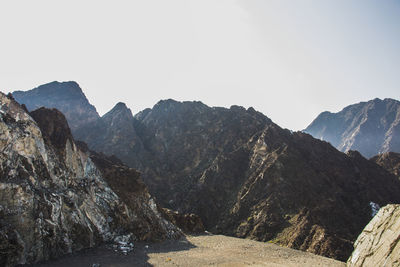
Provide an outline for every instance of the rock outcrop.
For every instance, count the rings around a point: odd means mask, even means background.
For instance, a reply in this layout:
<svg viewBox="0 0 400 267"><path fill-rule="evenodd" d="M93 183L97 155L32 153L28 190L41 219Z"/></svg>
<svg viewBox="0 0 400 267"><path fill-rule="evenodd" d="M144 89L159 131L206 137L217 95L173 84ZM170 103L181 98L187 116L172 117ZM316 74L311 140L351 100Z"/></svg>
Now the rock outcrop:
<svg viewBox="0 0 400 267"><path fill-rule="evenodd" d="M198 215L192 213L190 214L181 214L176 211L171 210L166 208L162 208L160 212L162 213L165 218L170 221L175 225L179 227L182 231L188 234L199 234L204 232L205 230L204 226L201 219Z"/></svg>
<svg viewBox="0 0 400 267"><path fill-rule="evenodd" d="M303 131L312 135L316 138L330 142L334 146L339 150L345 152L352 150L357 150L364 156L369 158L379 153L390 152L400 152L400 102L392 99L386 99L382 100L377 98L367 102L363 102L349 106L337 113L323 112Z"/></svg>
<svg viewBox="0 0 400 267"><path fill-rule="evenodd" d="M51 108L55 108L62 112L68 120L69 126L74 134L77 129L86 125L89 123L97 120L99 116L94 106L90 104L86 97L77 83L72 81L68 82L57 82L55 81L50 83L42 85L34 89L27 91L16 91L12 93L13 96L17 102L25 104L28 110L31 111L35 110L41 107Z"/></svg>
<svg viewBox="0 0 400 267"><path fill-rule="evenodd" d="M400 266L400 205L387 205L379 210L377 214L365 228L357 239L354 246L355 248L351 256L347 262L347 266Z"/></svg>
<svg viewBox="0 0 400 267"><path fill-rule="evenodd" d="M98 168L90 156L77 146L73 140L63 115L57 110L38 109L30 115L17 103L0 92L0 266L12 266L16 264L33 263L55 257L85 248L92 247L104 242L117 240L121 234L140 240L162 239L179 235L180 231L169 222L162 218L156 204L139 178L137 172L121 165L103 166ZM126 186L133 189L129 199L118 196L105 180L115 183L120 178Z"/></svg>
<svg viewBox="0 0 400 267"><path fill-rule="evenodd" d="M388 153L383 153L376 156L370 159L372 161L376 163L395 175L400 178L400 155L399 153L391 152L386 152Z"/></svg>

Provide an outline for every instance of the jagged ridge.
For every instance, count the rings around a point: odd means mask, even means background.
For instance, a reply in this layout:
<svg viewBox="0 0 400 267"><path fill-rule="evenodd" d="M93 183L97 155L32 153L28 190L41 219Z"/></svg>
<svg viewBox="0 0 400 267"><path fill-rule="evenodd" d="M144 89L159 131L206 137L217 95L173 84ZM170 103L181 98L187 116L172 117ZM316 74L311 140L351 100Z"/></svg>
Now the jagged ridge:
<svg viewBox="0 0 400 267"><path fill-rule="evenodd" d="M392 99L388 99L381 100L377 98L367 102L363 102L348 106L338 113L322 112L304 131L312 135L316 138L330 142L334 146L339 150L345 152L352 150L357 150L366 157L371 157L379 153L388 152L400 152L400 102Z"/></svg>

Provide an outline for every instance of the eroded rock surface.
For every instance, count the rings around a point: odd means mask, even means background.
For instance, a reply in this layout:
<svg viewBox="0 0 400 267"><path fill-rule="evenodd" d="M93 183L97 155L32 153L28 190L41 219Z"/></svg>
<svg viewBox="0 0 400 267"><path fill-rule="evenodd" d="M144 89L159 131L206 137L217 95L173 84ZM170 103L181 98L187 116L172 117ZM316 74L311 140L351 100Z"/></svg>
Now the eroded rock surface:
<svg viewBox="0 0 400 267"><path fill-rule="evenodd" d="M78 148L69 132L64 116L59 111L42 109L32 114L39 124L17 103L0 92L0 262L0 266L12 266L16 264L32 263L52 258L81 249L95 246L103 242L112 241L120 235L131 234L138 240L171 237L180 232L173 225L162 218L155 203L143 185L132 192L132 202L126 203L110 188L103 178L103 171L99 170L87 153ZM120 173L126 179L139 180L137 173L126 173L120 168ZM118 172L112 179L118 179ZM134 181L133 185L141 183Z"/></svg>
<svg viewBox="0 0 400 267"><path fill-rule="evenodd" d="M182 231L188 234L199 234L204 232L205 230L204 226L201 219L198 215L192 213L190 214L181 214L176 211L171 210L166 208L162 208L161 213L170 221L175 225L179 227Z"/></svg>
<svg viewBox="0 0 400 267"><path fill-rule="evenodd" d="M400 178L400 154L398 153L393 152L389 152L387 153L382 153L370 159L375 162L377 162L376 163L395 175Z"/></svg>
<svg viewBox="0 0 400 267"><path fill-rule="evenodd" d="M354 245L355 248L351 256L347 262L347 266L400 266L400 205L388 205L380 209L378 213L365 228L357 239Z"/></svg>

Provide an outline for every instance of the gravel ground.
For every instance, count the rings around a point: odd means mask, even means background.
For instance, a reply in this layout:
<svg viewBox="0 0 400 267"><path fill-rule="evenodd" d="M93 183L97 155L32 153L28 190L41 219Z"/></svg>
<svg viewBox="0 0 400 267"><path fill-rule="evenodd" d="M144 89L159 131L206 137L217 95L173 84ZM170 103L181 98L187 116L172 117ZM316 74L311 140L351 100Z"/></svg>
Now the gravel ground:
<svg viewBox="0 0 400 267"><path fill-rule="evenodd" d="M32 266L47 267L59 266L62 267L93 267L97 265L101 267L153 266L228 266L232 267L247 266L283 266L287 267L294 266L345 266L345 263L337 261L301 251L285 248L272 244L218 235L201 235L199 236L187 236L179 240L173 241L167 241L160 243L136 243L134 251L127 255L115 252L106 246L90 249L73 254L60 259Z"/></svg>

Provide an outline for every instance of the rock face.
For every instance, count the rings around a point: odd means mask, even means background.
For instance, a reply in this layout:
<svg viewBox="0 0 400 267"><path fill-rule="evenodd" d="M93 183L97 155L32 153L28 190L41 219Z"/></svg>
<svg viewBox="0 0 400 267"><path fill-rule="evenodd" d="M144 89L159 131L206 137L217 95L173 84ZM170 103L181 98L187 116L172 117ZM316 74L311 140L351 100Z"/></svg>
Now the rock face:
<svg viewBox="0 0 400 267"><path fill-rule="evenodd" d="M371 157L379 153L388 152L400 152L400 102L392 99L387 99L381 100L377 99L348 106L338 113L322 112L304 131L312 135L316 138L330 142L334 146L339 150L345 152L352 150L356 150L366 157Z"/></svg>
<svg viewBox="0 0 400 267"><path fill-rule="evenodd" d="M16 264L33 263L51 258L116 239L121 235L129 235L136 239L161 239L171 237L180 233L172 224L162 218L154 201L134 170L114 163L104 164L98 169L92 158L75 144L69 130L64 116L57 110L38 109L30 115L17 103L0 92L0 262L0 266L12 266ZM132 192L127 200L124 195L119 196L109 186L106 181L114 182L120 178Z"/></svg>
<svg viewBox="0 0 400 267"><path fill-rule="evenodd" d="M146 155L141 139L138 136L135 127L137 121L125 104L120 102L110 111L100 118L77 129L75 133L76 139L81 140L89 144L90 149L96 151L105 153L108 155L117 155L124 162L136 168L144 166L141 164Z"/></svg>
<svg viewBox="0 0 400 267"><path fill-rule="evenodd" d="M400 266L400 205L388 205L380 209L378 213L365 228L357 239L354 246L355 248L351 256L347 262L347 266Z"/></svg>
<svg viewBox="0 0 400 267"><path fill-rule="evenodd" d="M400 178L400 153L389 152L387 153L383 153L371 158L371 161L373 161L395 175Z"/></svg>
<svg viewBox="0 0 400 267"><path fill-rule="evenodd" d="M201 219L198 215L192 213L190 214L181 214L175 211L166 208L162 208L161 212L164 216L165 217L175 225L179 227L182 231L188 234L199 234L204 232L205 230L204 226Z"/></svg>
<svg viewBox="0 0 400 267"><path fill-rule="evenodd" d="M55 81L38 87L28 91L16 91L12 93L15 99L20 103L24 103L30 112L41 107L55 108L61 111L66 117L73 133L75 134L76 129L98 119L99 116L94 106L90 104L79 86L76 82L57 82Z"/></svg>
<svg viewBox="0 0 400 267"><path fill-rule="evenodd" d="M342 153L326 142L314 139L310 135L299 132L295 133L282 129L265 116L251 108L246 109L236 106L229 108L211 108L200 102L179 102L172 100L162 100L151 109L146 109L133 117L125 105L119 104L105 116L78 131L80 139L88 143L89 148L119 157L129 166L139 169L150 191L164 207L177 211L181 214L192 213L199 215L206 229L212 232L271 242L346 261L353 249L352 243L371 218L371 207L383 206L389 203L400 203L400 181L393 175L355 152Z"/></svg>

